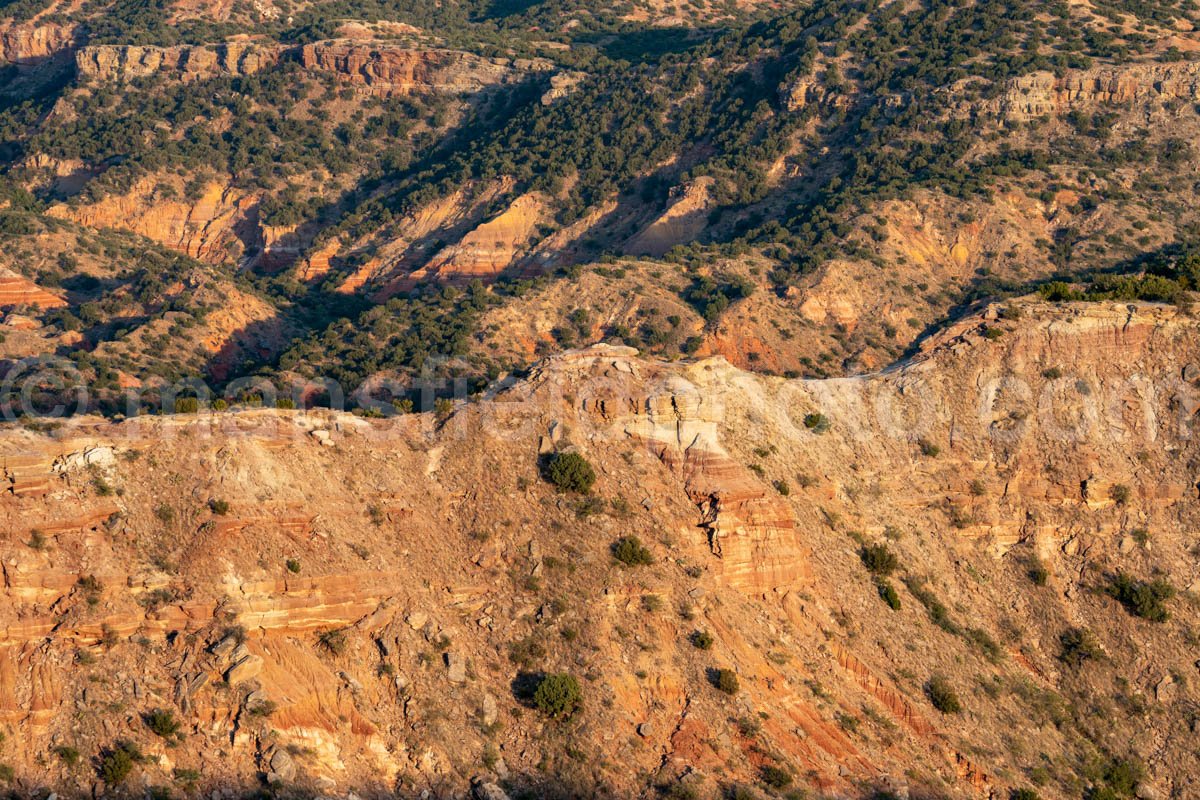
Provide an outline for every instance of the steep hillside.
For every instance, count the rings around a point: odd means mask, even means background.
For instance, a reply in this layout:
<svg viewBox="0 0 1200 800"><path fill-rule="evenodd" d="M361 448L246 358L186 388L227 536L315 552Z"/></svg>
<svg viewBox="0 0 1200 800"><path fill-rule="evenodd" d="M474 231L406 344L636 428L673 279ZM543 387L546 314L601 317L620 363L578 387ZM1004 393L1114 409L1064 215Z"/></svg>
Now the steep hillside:
<svg viewBox="0 0 1200 800"><path fill-rule="evenodd" d="M1057 307L1025 301L987 310L937 337L912 363L880 375L828 382L761 378L716 358L668 365L613 346L574 351L541 363L525 378L439 412L373 421L339 413L247 410L112 422L76 417L48 433L10 427L1 436L4 589L0 712L11 732L0 751L17 791L246 792L267 782L283 793L459 796L474 780L476 796L581 797L706 796L716 788L825 796L1005 797L1009 788L1035 788L1041 797L1190 797L1200 768L1188 734L1193 723L1195 595L1196 454L1191 440L1200 331L1193 317L1160 305L1078 304ZM576 711L555 720L529 693L551 674L572 674L583 691ZM555 491L545 467L560 453L580 453L597 475L587 492Z"/></svg>
<svg viewBox="0 0 1200 800"><path fill-rule="evenodd" d="M0 790L19 798L650 798L864 800L1161 800L1200 797L1197 515L1200 247L1200 11L1191 0L725 0L365 0L0 0Z"/></svg>

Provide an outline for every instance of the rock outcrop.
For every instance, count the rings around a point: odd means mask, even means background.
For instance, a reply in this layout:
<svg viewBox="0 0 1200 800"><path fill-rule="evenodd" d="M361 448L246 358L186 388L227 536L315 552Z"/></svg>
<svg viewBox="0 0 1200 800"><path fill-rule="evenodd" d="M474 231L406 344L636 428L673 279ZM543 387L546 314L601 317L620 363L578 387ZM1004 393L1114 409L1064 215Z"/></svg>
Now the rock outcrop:
<svg viewBox="0 0 1200 800"><path fill-rule="evenodd" d="M1200 99L1200 64L1193 62L1164 64L1136 64L1117 67L1100 67L1084 71L1071 71L1060 77L1048 72L1038 72L1012 79L997 98L986 101L981 107L986 111L1014 121L1026 121L1048 116L1059 116L1074 110L1096 110L1126 105L1159 104L1174 100L1193 103Z"/></svg>
<svg viewBox="0 0 1200 800"><path fill-rule="evenodd" d="M52 23L29 23L13 24L0 22L0 65L11 64L22 66L36 65L72 48L76 40L76 32L73 27Z"/></svg>
<svg viewBox="0 0 1200 800"><path fill-rule="evenodd" d="M462 94L475 93L487 87L509 82L523 74L511 61L500 59L487 59L459 51L419 49L355 42L320 42L303 46L298 56L305 69L331 73L374 94L405 94L427 92Z"/></svg>
<svg viewBox="0 0 1200 800"><path fill-rule="evenodd" d="M225 43L213 45L186 45L165 47L136 45L97 45L81 47L75 54L78 73L83 78L101 81L125 81L161 73L174 73L184 80L199 80L224 75L250 75L276 65L285 49L275 44Z"/></svg>
<svg viewBox="0 0 1200 800"><path fill-rule="evenodd" d="M249 75L271 68L284 59L296 59L305 70L332 74L371 93L384 95L430 92L470 95L490 86L513 82L533 70L548 70L549 65L543 62L490 59L455 50L410 48L386 43L349 40L317 42L297 47L252 42L171 46L110 45L84 46L76 52L76 66L81 77L101 81L122 81L162 73L173 74L186 81L226 75Z"/></svg>
<svg viewBox="0 0 1200 800"><path fill-rule="evenodd" d="M17 306L31 306L44 309L62 307L68 305L64 299L43 289L33 282L8 269L0 267L0 308L9 308Z"/></svg>
<svg viewBox="0 0 1200 800"><path fill-rule="evenodd" d="M203 261L215 263L240 256L247 243L260 243L261 233L257 221L257 197L240 190L215 182L208 183L194 200L181 197L162 198L156 196L157 183L153 178L140 181L126 194L109 197L91 204L77 206L62 204L50 207L48 214L95 228L118 228L134 232Z"/></svg>
<svg viewBox="0 0 1200 800"><path fill-rule="evenodd" d="M477 279L487 281L493 279L519 261L534 241L546 216L546 199L539 194L528 194L517 198L502 212L465 233L457 242L441 249L422 267L406 274L399 274L380 290L379 297L385 297L429 281L452 284L462 284ZM450 215L450 208L444 207L432 212L443 217Z"/></svg>
<svg viewBox="0 0 1200 800"><path fill-rule="evenodd" d="M628 244L631 252L660 257L675 246L689 242L704 230L712 207L710 195L713 183L712 178L706 176L697 179L685 185L672 188L667 209Z"/></svg>

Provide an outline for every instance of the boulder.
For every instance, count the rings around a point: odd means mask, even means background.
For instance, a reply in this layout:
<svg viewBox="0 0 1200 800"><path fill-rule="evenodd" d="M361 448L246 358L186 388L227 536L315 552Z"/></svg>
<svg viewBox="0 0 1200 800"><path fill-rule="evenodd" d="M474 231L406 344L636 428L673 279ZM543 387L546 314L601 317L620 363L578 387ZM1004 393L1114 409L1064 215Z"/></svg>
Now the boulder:
<svg viewBox="0 0 1200 800"><path fill-rule="evenodd" d="M278 749L272 754L269 763L268 783L288 782L294 779L297 771L294 760L286 750Z"/></svg>
<svg viewBox="0 0 1200 800"><path fill-rule="evenodd" d="M250 653L238 661L226 672L226 680L232 687L258 676L262 672L263 659Z"/></svg>
<svg viewBox="0 0 1200 800"><path fill-rule="evenodd" d="M509 800L507 793L498 785L490 782L478 781L472 786L472 796L477 800Z"/></svg>
<svg viewBox="0 0 1200 800"><path fill-rule="evenodd" d="M466 664L465 659L459 654L449 652L445 654L444 659L447 669L447 678L454 683L463 683L466 679Z"/></svg>
<svg viewBox="0 0 1200 800"><path fill-rule="evenodd" d="M496 698L490 694L485 694L482 701L481 710L481 717L484 727L490 727L495 725L498 720L498 708Z"/></svg>

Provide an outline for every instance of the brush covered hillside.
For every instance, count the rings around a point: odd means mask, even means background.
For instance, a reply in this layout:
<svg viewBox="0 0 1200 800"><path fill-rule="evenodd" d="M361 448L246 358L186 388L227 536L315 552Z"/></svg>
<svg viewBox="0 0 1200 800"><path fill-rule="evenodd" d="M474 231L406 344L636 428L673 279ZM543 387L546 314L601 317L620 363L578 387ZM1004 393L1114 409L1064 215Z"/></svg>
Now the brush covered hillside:
<svg viewBox="0 0 1200 800"><path fill-rule="evenodd" d="M4 358L53 357L55 367L92 381L92 409L127 412L123 393L136 387L145 406L158 406L157 385L199 375L216 388L252 374L284 382L331 376L351 398L367 379L458 379L471 390L555 352L598 341L626 344L665 358L720 354L742 368L770 374L825 377L866 372L891 364L975 301L1096 274L1170 270L1195 241L1197 107L1200 95L1194 8L1173 2L1001 3L624 4L603 11L570 2L418 3L59 3L22 0L5 5L0 25L1 263L15 289Z"/></svg>
<svg viewBox="0 0 1200 800"><path fill-rule="evenodd" d="M1198 463L1193 428L1200 368L1192 295L1200 288L1200 9L1190 0L862 0L583 3L539 0L0 0L0 787L21 797L581 797L1139 800L1200 797Z"/></svg>

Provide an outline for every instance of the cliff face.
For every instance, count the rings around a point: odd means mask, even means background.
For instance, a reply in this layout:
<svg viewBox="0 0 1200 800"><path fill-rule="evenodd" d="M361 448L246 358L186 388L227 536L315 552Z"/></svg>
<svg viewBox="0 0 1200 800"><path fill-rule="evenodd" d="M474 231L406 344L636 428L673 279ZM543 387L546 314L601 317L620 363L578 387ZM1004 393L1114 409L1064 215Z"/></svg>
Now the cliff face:
<svg viewBox="0 0 1200 800"><path fill-rule="evenodd" d="M711 789L717 777L754 781L764 763L782 764L812 789L854 797L862 787L916 792L931 785L950 797L1002 797L1026 780L1029 753L1045 753L1063 767L1038 790L1047 799L1079 795L1067 754L1091 745L1069 715L1051 724L1046 711L1080 690L1057 657L1064 628L1091 627L1108 656L1085 673L1102 694L1118 677L1142 694L1146 717L1113 717L1107 730L1149 766L1141 794L1191 795L1200 766L1187 738L1159 735L1183 724L1197 687L1163 678L1193 667L1186 630L1197 622L1193 606L1175 601L1169 624L1139 622L1094 588L1110 570L1161 571L1180 589L1200 580L1185 532L1200 523L1191 424L1200 365L1200 326L1174 308L1095 305L1057 309L1028 304L1019 323L986 313L943 333L912 363L879 377L790 382L744 373L717 359L675 365L642 360L630 349L597 347L560 356L437 421L427 413L378 422L331 412L246 411L123 421L74 420L48 436L13 426L0 432L0 718L14 730L3 751L20 787L49 786L68 796L91 791L93 770L43 757L53 747L75 747L87 759L120 740L135 741L145 756L131 779L157 786L178 770L197 770L196 791L273 781L328 793L461 793L473 775L530 788L629 797L684 776ZM584 682L584 708L572 723L551 723L523 704L522 673L573 671ZM591 498L557 493L538 477L538 457L571 448L585 455L599 476ZM858 541L885 541L898 558L899 611L888 609L858 557ZM942 715L929 705L923 686L933 672L955 684L968 712ZM612 560L610 544L634 532L652 549L654 565L625 569ZM169 709L182 726L169 746L142 721L151 709ZM742 690L732 698L710 686L705 670L736 669ZM901 576L944 602L937 625ZM574 749L606 755L586 766L556 750L566 734ZM1025 577L1033 555L1049 574L1041 588ZM1130 543L1132 529L1150 530L1152 548ZM690 643L696 629L713 634L711 650ZM1003 735L1023 718L1021 747ZM829 429L803 422L819 412Z"/></svg>
<svg viewBox="0 0 1200 800"><path fill-rule="evenodd" d="M425 267L401 278L400 286L407 288L426 280L435 279L441 282L464 283L474 279L491 280L512 265L533 241L539 225L545 218L546 198L530 193L517 198L501 213L465 233L459 241L437 253Z"/></svg>
<svg viewBox="0 0 1200 800"><path fill-rule="evenodd" d="M177 73L185 80L203 79L223 75L249 75L274 66L284 51L282 46L270 45L226 43L217 45L160 47L129 45L103 45L82 47L76 53L77 70L81 77L102 81L120 81L149 76L160 72Z"/></svg>
<svg viewBox="0 0 1200 800"><path fill-rule="evenodd" d="M313 43L296 48L273 44L229 43L215 45L162 47L125 45L86 46L76 52L78 73L85 78L102 81L120 81L162 73L175 74L186 81L223 75L249 75L275 66L283 58L294 58L307 70L332 73L375 94L404 94L417 92L475 93L489 86L510 82L532 68L545 68L534 62L515 63L504 59L487 59L452 50L412 49L379 43L345 41Z"/></svg>
<svg viewBox="0 0 1200 800"><path fill-rule="evenodd" d="M691 241L703 231L712 205L710 195L713 182L711 178L703 177L673 190L667 209L629 243L630 252L659 256L663 255L673 247Z"/></svg>
<svg viewBox="0 0 1200 800"><path fill-rule="evenodd" d="M510 82L533 66L532 62L519 65L504 59L487 59L453 50L421 50L347 42L324 42L305 45L299 55L300 62L306 69L333 73L342 79L378 94L406 94L417 92L475 93L487 87Z"/></svg>
<svg viewBox="0 0 1200 800"><path fill-rule="evenodd" d="M57 205L50 208L48 214L95 228L118 228L132 231L203 261L215 263L240 256L246 244L259 242L261 235L256 215L257 197L214 182L205 186L199 197L193 200L178 197L167 199L156 197L156 181L149 179L139 183L128 194L110 197L86 206Z"/></svg>
<svg viewBox="0 0 1200 800"><path fill-rule="evenodd" d="M0 22L0 64L34 65L47 60L59 53L69 49L74 45L76 32L72 27L56 24L45 24Z"/></svg>
<svg viewBox="0 0 1200 800"><path fill-rule="evenodd" d="M1026 121L1045 116L1058 116L1077 109L1084 110L1148 103L1160 104L1174 100L1192 103L1200 99L1200 64L1185 62L1166 64L1142 64L1069 72L1060 78L1049 72L1038 72L1012 80L999 97L984 104L984 110L1015 121Z"/></svg>

